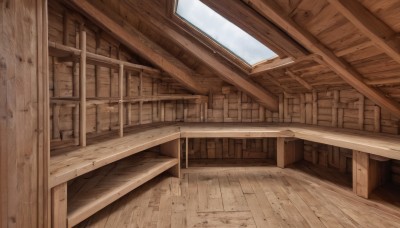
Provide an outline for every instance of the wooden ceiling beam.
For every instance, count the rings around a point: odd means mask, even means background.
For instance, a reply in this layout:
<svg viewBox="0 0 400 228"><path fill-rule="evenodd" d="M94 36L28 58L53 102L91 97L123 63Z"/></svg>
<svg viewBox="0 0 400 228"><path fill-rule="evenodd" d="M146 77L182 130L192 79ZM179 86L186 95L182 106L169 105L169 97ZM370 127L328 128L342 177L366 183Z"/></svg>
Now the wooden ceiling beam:
<svg viewBox="0 0 400 228"><path fill-rule="evenodd" d="M308 54L308 51L299 44L275 25L264 18L251 8L241 1L233 0L235 1L229 0L200 0L221 15L245 31L265 45L275 51L278 47L279 52L284 52L287 56L296 58L304 56Z"/></svg>
<svg viewBox="0 0 400 228"><path fill-rule="evenodd" d="M295 64L306 61L316 61L316 59L321 59L321 57L315 54L310 54L296 59L294 59L290 57L283 59L276 59L265 63L261 63L254 67L249 75L253 77L262 76L264 72L265 73L271 71L289 67L294 65Z"/></svg>
<svg viewBox="0 0 400 228"><path fill-rule="evenodd" d="M342 59L338 58L333 52L326 47L308 31L298 25L287 15L283 11L274 1L252 0L245 0L250 5L265 17L268 18L283 29L294 38L303 44L308 49L316 54L320 55L325 63L346 82L362 94L374 102L394 115L400 118L400 105L398 102L394 101L387 97L380 91L364 83L362 75L356 71L353 67Z"/></svg>
<svg viewBox="0 0 400 228"><path fill-rule="evenodd" d="M229 83L235 86L240 90L247 93L259 103L271 111L278 111L278 100L276 96L253 81L244 73L221 61L216 57L210 49L203 45L190 33L186 31L162 15L156 12L151 5L147 7L143 4L149 4L147 0L140 4L135 1L125 1L132 11L140 15L143 19L143 21L151 24L153 28L173 41L178 45L197 58L215 71L220 78Z"/></svg>
<svg viewBox="0 0 400 228"><path fill-rule="evenodd" d="M375 45L379 47L388 55L400 64L400 43L396 37L396 32L386 24L378 18L366 8L359 1L355 0L327 0L333 6L346 18L358 29L372 41Z"/></svg>
<svg viewBox="0 0 400 228"><path fill-rule="evenodd" d="M127 27L123 27L115 21L111 19L101 11L85 0L71 0L66 2L69 4L72 3L72 5L91 19L101 28L108 32L128 48L137 53L159 67L184 86L193 92L199 94L206 94L207 92L195 81L193 77L195 73L172 55L150 40L137 30L131 26L128 30Z"/></svg>
<svg viewBox="0 0 400 228"><path fill-rule="evenodd" d="M295 74L289 70L288 71L287 69L286 74L289 76L293 79L295 80L307 89L311 91L313 90L313 87L307 82L302 78L299 76Z"/></svg>

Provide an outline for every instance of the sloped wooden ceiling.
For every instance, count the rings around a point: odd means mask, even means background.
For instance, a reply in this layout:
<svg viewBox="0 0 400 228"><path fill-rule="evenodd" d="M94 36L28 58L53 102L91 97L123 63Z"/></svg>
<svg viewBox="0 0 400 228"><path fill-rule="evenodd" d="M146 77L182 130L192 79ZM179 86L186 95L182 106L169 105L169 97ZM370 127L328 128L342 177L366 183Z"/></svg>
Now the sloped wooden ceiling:
<svg viewBox="0 0 400 228"><path fill-rule="evenodd" d="M362 13L357 13L357 18L351 18L349 12L344 12L344 1L324 0L287 0L281 1L235 0L257 14L258 19L268 20L279 26L289 34L309 51L321 55L322 46L322 57L312 56L303 60L296 56L299 61L284 67L273 67L256 74L248 73L235 64L210 46L200 37L196 37L197 41L189 37L190 35L179 26L172 28L177 33L194 42L202 43L220 63L238 72L243 78L250 79L265 89L277 95L283 92L290 93L302 93L312 91L325 91L339 89L355 88L376 103L396 116L400 116L399 102L400 98L400 65L397 61L394 43L399 40L400 22L399 16L400 6L396 1L353 0L357 6L352 5L350 10L358 10L359 5L363 7ZM152 41L156 43L196 73L194 78L201 86L210 90L219 90L224 83L219 77L221 75L202 58L184 48L180 40L175 40L148 21L150 16L154 18L154 14L162 16L162 20L171 19L172 1L168 0L104 0L100 3L93 0L88 0L104 11L112 11L125 20L124 22L136 28ZM372 37L376 32L364 24L362 28L356 23L366 13L373 17L380 22L374 23L384 23L392 34L389 40L385 37L376 38ZM305 42L304 37L298 36L296 32L312 38L311 43L317 43L318 48L310 47L310 40ZM275 15L265 15L270 10L274 10L274 6L282 15L281 20ZM293 31L293 28L288 29L286 22L302 31ZM252 28L241 25L240 27L252 34ZM141 13L138 13L134 6L141 6ZM205 4L212 1L204 0ZM282 18L287 21L282 24ZM235 83L227 80L231 85Z"/></svg>

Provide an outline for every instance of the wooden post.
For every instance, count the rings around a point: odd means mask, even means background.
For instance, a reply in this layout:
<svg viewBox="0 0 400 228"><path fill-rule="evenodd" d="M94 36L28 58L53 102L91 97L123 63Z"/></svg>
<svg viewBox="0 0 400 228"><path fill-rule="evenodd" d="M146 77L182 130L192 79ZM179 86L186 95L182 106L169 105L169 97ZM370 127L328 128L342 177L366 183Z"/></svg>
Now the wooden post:
<svg viewBox="0 0 400 228"><path fill-rule="evenodd" d="M279 109L278 113L279 117L279 122L282 123L284 122L284 96L285 95L281 94L279 96Z"/></svg>
<svg viewBox="0 0 400 228"><path fill-rule="evenodd" d="M73 113L73 129L75 142L74 142L77 147L80 143L80 115L80 105L76 105L74 108ZM73 96L75 97L79 97L80 95L79 82L79 76L80 70L79 70L77 62L74 61L72 66L73 88ZM76 33L75 40L75 46L76 48L80 48L80 33L76 31L74 32Z"/></svg>
<svg viewBox="0 0 400 228"><path fill-rule="evenodd" d="M312 124L313 120L312 119L313 115L312 114L312 107L313 109L312 102L312 93L306 93L305 96L305 103L306 101L305 108L305 112L306 118L305 123L308 124Z"/></svg>
<svg viewBox="0 0 400 228"><path fill-rule="evenodd" d="M286 166L294 163L303 159L303 140L294 139L292 138L288 138L278 137L277 140L277 166L281 168L285 168Z"/></svg>
<svg viewBox="0 0 400 228"><path fill-rule="evenodd" d="M52 227L55 228L66 228L67 226L67 184L66 182L52 188L51 193L51 218Z"/></svg>
<svg viewBox="0 0 400 228"><path fill-rule="evenodd" d="M123 107L123 85L124 69L124 65L122 64L120 64L119 69L119 106L119 136L122 137L123 137L123 127L124 125L123 110L124 112Z"/></svg>
<svg viewBox="0 0 400 228"><path fill-rule="evenodd" d="M80 46L81 52L79 70L80 81L79 85L80 89L80 120L79 124L80 134L80 146L85 148L86 144L86 32L84 28L81 28L80 39Z"/></svg>
<svg viewBox="0 0 400 228"><path fill-rule="evenodd" d="M185 145L185 155L186 153L185 160L185 164L186 162L185 167L188 168L189 166L189 140L190 139L186 138Z"/></svg>
<svg viewBox="0 0 400 228"><path fill-rule="evenodd" d="M204 102L204 122L208 122L208 103L206 102Z"/></svg>
<svg viewBox="0 0 400 228"><path fill-rule="evenodd" d="M259 110L259 122L264 122L265 120L265 108L264 107L260 105Z"/></svg>
<svg viewBox="0 0 400 228"><path fill-rule="evenodd" d="M128 100L131 96L131 84L132 76L130 72L127 73L126 82L126 97L128 97ZM132 124L132 105L129 101L127 104L127 124L128 126Z"/></svg>
<svg viewBox="0 0 400 228"><path fill-rule="evenodd" d="M238 91L238 122L242 122L242 92L240 91ZM210 108L212 108L211 106Z"/></svg>
<svg viewBox="0 0 400 228"><path fill-rule="evenodd" d="M358 95L361 97L359 97L358 106L358 120L359 130L364 130L364 110L365 98L362 94Z"/></svg>
<svg viewBox="0 0 400 228"><path fill-rule="evenodd" d="M160 102L160 106L159 104L160 109L159 114L160 112L160 122L164 122L165 120L165 108L164 110L165 106L165 102Z"/></svg>
<svg viewBox="0 0 400 228"><path fill-rule="evenodd" d="M229 116L228 110L229 112L228 105L228 99L224 98L223 101L223 122L227 122L227 120Z"/></svg>
<svg viewBox="0 0 400 228"><path fill-rule="evenodd" d="M142 97L143 95L143 81L142 83L143 77L143 72L141 71L139 75L139 96ZM139 124L141 125L143 122L143 103L142 99L139 103Z"/></svg>
<svg viewBox="0 0 400 228"><path fill-rule="evenodd" d="M306 123L306 101L305 94L300 94L300 123Z"/></svg>
<svg viewBox="0 0 400 228"><path fill-rule="evenodd" d="M381 131L381 110L379 106L374 106L374 132L380 133Z"/></svg>
<svg viewBox="0 0 400 228"><path fill-rule="evenodd" d="M336 90L334 91L334 95L332 103L332 127L337 127L338 125L338 110L339 96L339 92L340 91Z"/></svg>
<svg viewBox="0 0 400 228"><path fill-rule="evenodd" d="M59 117L60 113L60 105L56 104L53 104L53 127L52 138L55 139L60 139ZM53 97L59 97L60 95L59 82L59 78L56 72L55 65L57 65L53 62L52 69L53 67ZM56 60L56 58L53 57L53 61L57 61Z"/></svg>
<svg viewBox="0 0 400 228"><path fill-rule="evenodd" d="M385 182L387 174L387 160L382 160L380 161L372 159L371 158L370 154L354 150L352 158L353 162L353 192L357 195L364 198L368 198L373 190L377 187Z"/></svg>
<svg viewBox="0 0 400 228"><path fill-rule="evenodd" d="M178 164L170 169L169 170L170 173L174 176L180 178L180 148L181 144L180 143L180 139L177 139L170 141L161 145L160 148L161 154L178 159Z"/></svg>
<svg viewBox="0 0 400 228"><path fill-rule="evenodd" d="M96 97L100 97L101 95L100 90L101 92L101 87L100 74L101 66L97 65L95 67L95 93ZM96 132L99 133L101 132L101 113L102 111L100 105L96 105ZM100 49L101 43L101 37L99 33L96 33L96 46L95 53L98 54Z"/></svg>
<svg viewBox="0 0 400 228"><path fill-rule="evenodd" d="M316 91L313 91L312 96L313 103L312 107L313 115L312 113L313 124L316 125L318 124L318 95Z"/></svg>

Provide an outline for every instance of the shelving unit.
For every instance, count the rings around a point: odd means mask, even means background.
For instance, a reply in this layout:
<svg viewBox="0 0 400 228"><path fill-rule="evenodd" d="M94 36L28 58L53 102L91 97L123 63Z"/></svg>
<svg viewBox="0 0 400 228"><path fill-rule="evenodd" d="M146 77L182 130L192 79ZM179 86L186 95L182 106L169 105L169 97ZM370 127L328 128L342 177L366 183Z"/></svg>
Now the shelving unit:
<svg viewBox="0 0 400 228"><path fill-rule="evenodd" d="M68 200L68 209L67 218L69 227L73 227L103 208L139 186L150 180L156 176L178 164L179 163L178 159L165 156L157 155L153 154L149 156L147 152L146 152L130 157L114 163L95 171L95 173L90 179L84 179L85 183L79 187L82 189L73 195L69 193ZM73 182L69 188L74 188Z"/></svg>
<svg viewBox="0 0 400 228"><path fill-rule="evenodd" d="M50 160L50 186L52 190L52 221L53 227L73 227L82 221L126 194L136 188L162 173L168 171L175 177L180 177L180 135L179 128L175 126L164 126L162 131L155 129L148 129L123 137L101 142L82 148L52 156ZM155 152L143 151L159 145L159 153ZM81 184L83 179L83 185L77 190L75 184L81 182Z"/></svg>
<svg viewBox="0 0 400 228"><path fill-rule="evenodd" d="M75 140L75 145L79 145L83 147L88 143L86 137L87 131L86 126L87 108L90 106L95 106L107 104L112 105L118 105L118 116L119 134L122 138L124 134L124 126L129 126L132 124L131 117L131 105L135 103L139 103L139 124L143 123L143 103L148 102L177 101L192 100L196 103L206 103L207 97L199 95L181 94L160 94L149 96L143 94L143 77L161 78L163 73L159 70L150 67L132 63L88 52L86 44L86 33L85 28L81 25L79 39L79 49L49 41L49 52L50 56L57 57L60 62L79 62L79 93L75 92L73 97L63 97L59 96L59 92L55 89L54 96L50 99L50 103L53 107L53 136L59 136L59 130L58 121L60 113L60 106L69 107L74 108L74 118L73 134L76 139L79 134L79 140ZM119 70L118 85L118 97L87 97L86 92L86 69L88 64L115 69ZM139 73L138 91L139 96L133 96L130 94L131 86L131 78L132 76L130 72L135 72ZM127 113L127 120L124 120L124 107L126 107ZM163 109L165 106L159 105L159 109ZM164 114L165 110L161 110L160 115ZM126 85L124 85L124 77L126 77ZM126 87L126 94L124 94L124 87ZM165 118L160 117L160 122Z"/></svg>

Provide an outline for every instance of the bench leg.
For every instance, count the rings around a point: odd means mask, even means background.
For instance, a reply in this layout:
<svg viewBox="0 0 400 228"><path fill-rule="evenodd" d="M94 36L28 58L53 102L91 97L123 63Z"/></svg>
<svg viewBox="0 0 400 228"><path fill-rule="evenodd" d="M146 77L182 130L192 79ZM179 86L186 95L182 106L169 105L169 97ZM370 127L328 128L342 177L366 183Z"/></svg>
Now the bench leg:
<svg viewBox="0 0 400 228"><path fill-rule="evenodd" d="M67 226L67 183L63 183L51 189L51 200L52 206L51 204L52 227L55 228L66 228Z"/></svg>
<svg viewBox="0 0 400 228"><path fill-rule="evenodd" d="M180 143L180 139L176 139L169 142L165 143L160 146L161 150L161 154L178 159L178 164L171 168L169 171L173 176L180 178L180 149L181 145Z"/></svg>
<svg viewBox="0 0 400 228"><path fill-rule="evenodd" d="M370 154L358 151L353 151L353 157L352 155L353 165L353 190L355 194L359 196L364 198L368 198L373 190L377 187L383 184L386 180L388 168L388 163L384 161L380 161L374 160L370 158Z"/></svg>
<svg viewBox="0 0 400 228"><path fill-rule="evenodd" d="M303 159L303 140L293 139L291 139L280 137L278 138L277 139L277 166L281 168L285 168L286 166L294 163L298 161Z"/></svg>

